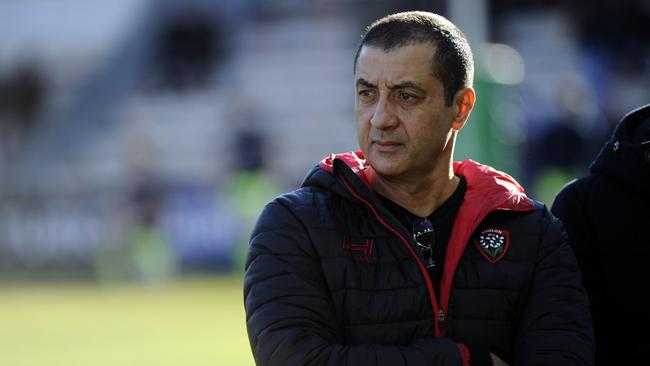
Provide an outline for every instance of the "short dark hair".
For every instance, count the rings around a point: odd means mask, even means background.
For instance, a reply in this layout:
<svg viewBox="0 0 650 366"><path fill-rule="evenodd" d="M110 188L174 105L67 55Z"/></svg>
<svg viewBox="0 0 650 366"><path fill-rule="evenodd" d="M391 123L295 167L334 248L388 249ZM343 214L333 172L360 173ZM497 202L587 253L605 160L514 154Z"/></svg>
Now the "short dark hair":
<svg viewBox="0 0 650 366"><path fill-rule="evenodd" d="M433 13L418 11L411 11L389 15L374 22L367 27L354 58L354 70L355 74L359 53L364 45L384 48L382 49L387 52L402 46L431 42L436 48L432 63L432 72L443 84L445 98L447 105L452 105L454 94L460 89L472 86L474 69L472 52L466 37L460 29L444 17Z"/></svg>

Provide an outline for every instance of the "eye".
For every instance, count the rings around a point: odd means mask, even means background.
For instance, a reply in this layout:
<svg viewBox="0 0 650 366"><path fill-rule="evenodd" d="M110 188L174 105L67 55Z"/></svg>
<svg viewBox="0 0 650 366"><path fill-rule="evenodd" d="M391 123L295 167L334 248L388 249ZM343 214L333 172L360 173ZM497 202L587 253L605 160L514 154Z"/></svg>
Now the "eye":
<svg viewBox="0 0 650 366"><path fill-rule="evenodd" d="M365 89L358 91L358 95L361 97L368 97L372 94L371 93L369 90Z"/></svg>
<svg viewBox="0 0 650 366"><path fill-rule="evenodd" d="M360 89L362 90L358 90L357 94L359 100L365 103L369 103L373 101L375 97L375 93L373 90L369 89Z"/></svg>
<svg viewBox="0 0 650 366"><path fill-rule="evenodd" d="M415 96L405 92L401 92L398 94L398 98L403 101L408 102L413 100L417 98Z"/></svg>

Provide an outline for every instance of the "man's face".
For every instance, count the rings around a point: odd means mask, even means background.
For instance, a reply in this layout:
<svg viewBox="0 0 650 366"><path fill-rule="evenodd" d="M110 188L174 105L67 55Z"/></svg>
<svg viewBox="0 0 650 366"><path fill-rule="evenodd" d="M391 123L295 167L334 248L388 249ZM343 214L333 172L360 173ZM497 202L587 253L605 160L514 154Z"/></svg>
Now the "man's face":
<svg viewBox="0 0 650 366"><path fill-rule="evenodd" d="M446 105L442 83L432 74L431 63L435 48L430 42L399 47L388 52L379 47L363 46L357 60L355 79L355 114L358 142L368 162L378 174L387 177L398 177L427 174L432 171L440 155L450 141L452 123L455 115L455 107Z"/></svg>

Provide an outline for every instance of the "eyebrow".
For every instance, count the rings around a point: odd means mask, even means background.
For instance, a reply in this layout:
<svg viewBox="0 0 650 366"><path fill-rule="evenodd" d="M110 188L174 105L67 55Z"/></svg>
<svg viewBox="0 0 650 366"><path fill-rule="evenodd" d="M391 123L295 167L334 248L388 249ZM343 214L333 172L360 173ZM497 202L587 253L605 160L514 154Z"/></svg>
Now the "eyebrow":
<svg viewBox="0 0 650 366"><path fill-rule="evenodd" d="M404 81L404 82L397 84L396 84L388 88L391 89L403 89L410 88L415 89L421 92L422 92L426 91L421 87L415 83L410 81Z"/></svg>
<svg viewBox="0 0 650 366"><path fill-rule="evenodd" d="M360 79L357 79L356 84L357 87L362 86L368 87L371 88L375 88L376 86L368 81L362 78L358 78Z"/></svg>
<svg viewBox="0 0 650 366"><path fill-rule="evenodd" d="M415 83L411 81L406 81L387 87L392 90L399 89L413 88L421 92L422 92L426 91L421 87ZM362 78L358 78L356 82L356 86L363 86L372 88L376 88L376 86L368 81Z"/></svg>

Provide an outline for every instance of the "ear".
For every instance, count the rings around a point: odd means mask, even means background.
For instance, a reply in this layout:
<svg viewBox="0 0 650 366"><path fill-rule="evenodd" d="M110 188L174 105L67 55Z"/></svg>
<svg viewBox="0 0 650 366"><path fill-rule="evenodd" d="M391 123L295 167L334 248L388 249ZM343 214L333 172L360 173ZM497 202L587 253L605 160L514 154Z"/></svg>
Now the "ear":
<svg viewBox="0 0 650 366"><path fill-rule="evenodd" d="M475 94L474 90L470 87L457 91L454 97L453 104L455 108L456 113L452 122L452 129L457 131L463 128L469 117L472 110L473 110L475 103Z"/></svg>

